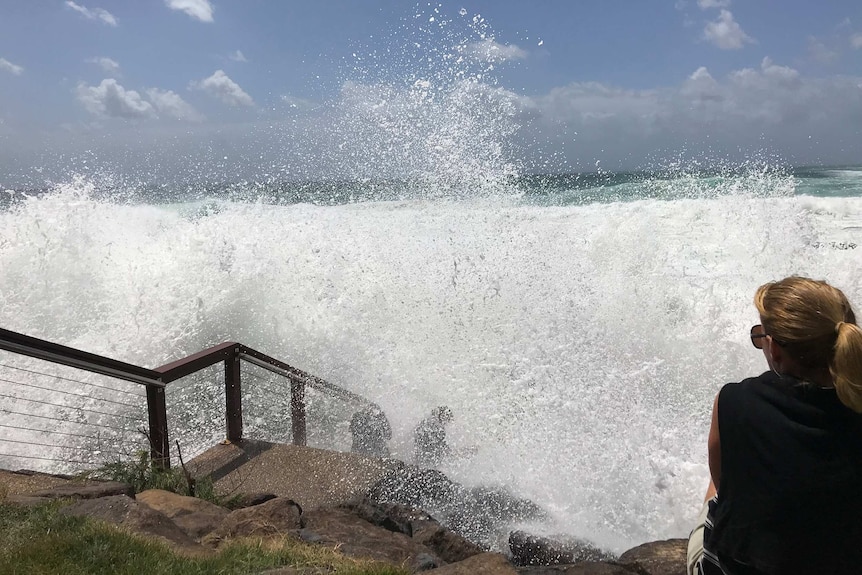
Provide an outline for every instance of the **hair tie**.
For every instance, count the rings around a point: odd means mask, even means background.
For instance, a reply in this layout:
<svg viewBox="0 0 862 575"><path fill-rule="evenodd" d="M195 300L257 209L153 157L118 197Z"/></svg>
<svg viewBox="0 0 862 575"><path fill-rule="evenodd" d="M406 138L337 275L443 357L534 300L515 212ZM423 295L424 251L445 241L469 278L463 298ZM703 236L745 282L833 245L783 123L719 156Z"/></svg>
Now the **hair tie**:
<svg viewBox="0 0 862 575"><path fill-rule="evenodd" d="M841 326L842 327L845 323L844 321L840 321L836 323L835 327L835 331L836 333L840 333Z"/></svg>

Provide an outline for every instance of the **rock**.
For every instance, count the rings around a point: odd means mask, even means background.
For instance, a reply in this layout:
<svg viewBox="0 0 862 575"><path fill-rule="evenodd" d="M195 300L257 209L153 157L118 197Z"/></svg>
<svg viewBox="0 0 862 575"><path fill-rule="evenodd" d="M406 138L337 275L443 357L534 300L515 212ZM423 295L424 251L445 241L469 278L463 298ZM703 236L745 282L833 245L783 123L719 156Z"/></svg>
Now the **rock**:
<svg viewBox="0 0 862 575"><path fill-rule="evenodd" d="M214 504L198 498L179 495L168 491L152 489L144 491L136 495L136 500L145 504L151 508L162 513L169 518L190 537L198 540L207 534L216 530L230 511Z"/></svg>
<svg viewBox="0 0 862 575"><path fill-rule="evenodd" d="M41 497L35 497L24 495L11 495L2 500L3 503L12 504L21 507L32 507L44 504L50 502L52 499Z"/></svg>
<svg viewBox="0 0 862 575"><path fill-rule="evenodd" d="M434 575L517 575L518 573L513 566L504 555L497 553L484 553L470 557L465 560L440 567L434 571Z"/></svg>
<svg viewBox="0 0 862 575"><path fill-rule="evenodd" d="M614 555L597 547L593 544L585 540L563 536L558 538L547 538L535 536L522 531L513 531L509 537L509 544L513 564L520 566L569 564L587 561L606 561L615 559Z"/></svg>
<svg viewBox="0 0 862 575"><path fill-rule="evenodd" d="M440 566L439 558L427 553L419 553L415 559L411 571L414 572L419 572L434 569Z"/></svg>
<svg viewBox="0 0 862 575"><path fill-rule="evenodd" d="M372 486L368 493L368 499L383 503L394 503L425 510L439 520L441 524L458 534L476 543L486 546L505 536L511 523L544 517L545 513L532 502L515 497L503 489L485 488L468 489L452 481L441 472L433 469L423 469L405 464L404 466L393 469Z"/></svg>
<svg viewBox="0 0 862 575"><path fill-rule="evenodd" d="M264 492L260 493L256 493L242 494L230 499L230 507L236 509L255 506L279 497L276 494Z"/></svg>
<svg viewBox="0 0 862 575"><path fill-rule="evenodd" d="M464 501L467 497L468 491L450 480L443 473L433 469L423 469L413 466L406 465L389 472L370 488L368 495L369 499L381 502L393 502L415 508L427 509L440 508L459 500Z"/></svg>
<svg viewBox="0 0 862 575"><path fill-rule="evenodd" d="M478 487L470 491L476 503L476 511L484 514L498 521L520 522L545 519L548 515L543 509L531 501L515 496L507 490L502 488Z"/></svg>
<svg viewBox="0 0 862 575"><path fill-rule="evenodd" d="M419 509L397 503L377 502L366 498L359 501L355 501L341 506L342 508L350 511L368 522L391 531L402 533L409 536L413 536L413 525L418 521L434 520L431 516Z"/></svg>
<svg viewBox="0 0 862 575"><path fill-rule="evenodd" d="M217 529L203 538L202 542L209 545L216 545L223 539L229 537L281 535L299 529L301 525L302 508L290 498L278 497L262 504L233 511L226 515Z"/></svg>
<svg viewBox="0 0 862 575"><path fill-rule="evenodd" d="M82 500L60 510L60 513L75 516L84 516L97 519L122 526L136 533L157 538L167 542L179 550L196 553L203 552L203 548L192 539L163 514L125 495L118 495Z"/></svg>
<svg viewBox="0 0 862 575"><path fill-rule="evenodd" d="M340 507L354 513L359 517L377 526L412 537L418 543L430 548L444 561L448 563L460 561L473 555L484 553L486 549L447 529L423 510L395 503L378 503L367 498L359 502L352 502Z"/></svg>
<svg viewBox="0 0 862 575"><path fill-rule="evenodd" d="M51 499L69 498L80 499L91 499L112 496L125 495L129 497L134 497L134 492L133 487L125 483L109 481L100 481L84 483L73 482L29 493L27 494L32 497L41 497Z"/></svg>
<svg viewBox="0 0 862 575"><path fill-rule="evenodd" d="M618 562L635 570L642 575L686 575L686 569L687 539L670 539L668 540L645 543L627 551L620 556Z"/></svg>
<svg viewBox="0 0 862 575"><path fill-rule="evenodd" d="M475 555L484 553L488 550L443 527L434 520L413 523L413 540L431 549L441 558L448 563L460 562Z"/></svg>
<svg viewBox="0 0 862 575"><path fill-rule="evenodd" d="M346 510L337 508L325 509L320 508L303 515L302 539L309 541L316 536L318 543L337 547L338 551L350 556L376 560L398 565L403 565L415 572L432 562L441 566L445 562L430 549L416 542L403 533L395 532L376 526ZM421 557L424 553L427 557Z"/></svg>
<svg viewBox="0 0 862 575"><path fill-rule="evenodd" d="M316 533L307 529L300 529L298 533L300 539L305 542L310 543L325 543L324 538Z"/></svg>

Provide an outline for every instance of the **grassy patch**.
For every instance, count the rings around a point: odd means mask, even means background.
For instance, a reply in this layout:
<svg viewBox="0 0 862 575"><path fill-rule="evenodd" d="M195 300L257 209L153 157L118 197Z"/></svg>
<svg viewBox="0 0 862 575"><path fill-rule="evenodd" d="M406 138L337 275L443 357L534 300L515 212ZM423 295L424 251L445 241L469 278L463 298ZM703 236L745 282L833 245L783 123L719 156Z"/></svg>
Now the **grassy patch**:
<svg viewBox="0 0 862 575"><path fill-rule="evenodd" d="M0 574L23 574L62 573L71 575L100 573L127 574L187 574L201 575L211 573L256 573L276 567L289 566L309 572L343 575L407 575L408 571L384 564L348 558L330 549L311 545L285 538L278 540L242 540L226 544L213 556L197 558L177 555L164 544L128 534L110 525L80 517L69 517L58 513L63 503L54 503L26 508L0 503Z"/></svg>
<svg viewBox="0 0 862 575"><path fill-rule="evenodd" d="M214 488L213 481L208 477L189 479L182 468L175 467L168 469L153 464L148 452L140 451L137 455L137 459L121 460L107 464L93 471L86 472L81 478L86 479L94 479L115 481L129 484L136 494L149 489L158 489L168 491L186 496L194 496L222 506L230 507L230 501L216 494Z"/></svg>

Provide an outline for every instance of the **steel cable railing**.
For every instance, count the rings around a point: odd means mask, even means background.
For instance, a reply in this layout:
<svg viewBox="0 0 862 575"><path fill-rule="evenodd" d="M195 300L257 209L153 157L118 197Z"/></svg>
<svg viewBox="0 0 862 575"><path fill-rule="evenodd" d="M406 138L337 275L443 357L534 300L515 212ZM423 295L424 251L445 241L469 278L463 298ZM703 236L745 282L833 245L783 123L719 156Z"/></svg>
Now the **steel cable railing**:
<svg viewBox="0 0 862 575"><path fill-rule="evenodd" d="M168 427L171 431L172 442L178 442L182 449L183 457L189 460L224 439L223 423L225 418L225 390L223 370L215 364L173 382L165 388Z"/></svg>
<svg viewBox="0 0 862 575"><path fill-rule="evenodd" d="M14 354L15 361L0 361L0 429L8 431L0 441L0 467L10 467L22 460L62 463L67 466L95 466L109 455L134 454L149 447L150 457L156 465L170 466L169 429L186 443L191 454L209 448L218 436L216 420L224 420L227 441L242 440L245 409L248 432L256 438L306 445L308 438L306 422L309 413L315 421L311 434L312 444L329 449L347 449L348 420L354 412L369 403L365 398L241 344L228 341L153 370L0 328L0 349ZM33 360L61 369L75 369L74 374L87 374L86 379L34 368ZM250 375L244 396L240 373ZM241 373L241 363L250 364Z"/></svg>
<svg viewBox="0 0 862 575"><path fill-rule="evenodd" d="M142 429L146 429L146 414L140 386L121 381L119 385L133 386L133 391L91 379L105 376L90 374L90 381L56 373L57 368L68 369L39 360L29 359L27 365L15 365L12 359L23 360L19 357L0 362L0 467L8 468L35 467L51 471L81 471L102 466L147 447Z"/></svg>
<svg viewBox="0 0 862 575"><path fill-rule="evenodd" d="M290 381L281 375L265 371L255 366L250 366L242 373L248 377L244 390L244 413L246 432L249 437L277 443L293 442L291 419L291 390Z"/></svg>
<svg viewBox="0 0 862 575"><path fill-rule="evenodd" d="M143 396L143 393L137 388L133 391L126 390L119 388L84 381L77 379L73 379L53 374L50 376L55 379L108 390L115 392L138 396L139 397ZM23 368L0 363L0 367L16 370L22 372L40 375L46 375L39 372Z"/></svg>

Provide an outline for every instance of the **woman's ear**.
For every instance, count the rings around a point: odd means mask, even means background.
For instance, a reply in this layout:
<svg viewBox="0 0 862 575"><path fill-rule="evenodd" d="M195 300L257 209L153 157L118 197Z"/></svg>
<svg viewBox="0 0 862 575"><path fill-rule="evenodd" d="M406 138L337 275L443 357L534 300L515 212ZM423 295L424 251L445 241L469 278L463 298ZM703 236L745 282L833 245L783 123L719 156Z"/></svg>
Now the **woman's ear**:
<svg viewBox="0 0 862 575"><path fill-rule="evenodd" d="M777 372L780 372L780 367L782 367L783 353L782 347L775 343L775 342L771 336L767 336L768 341L767 345L764 346L768 363L771 369Z"/></svg>

